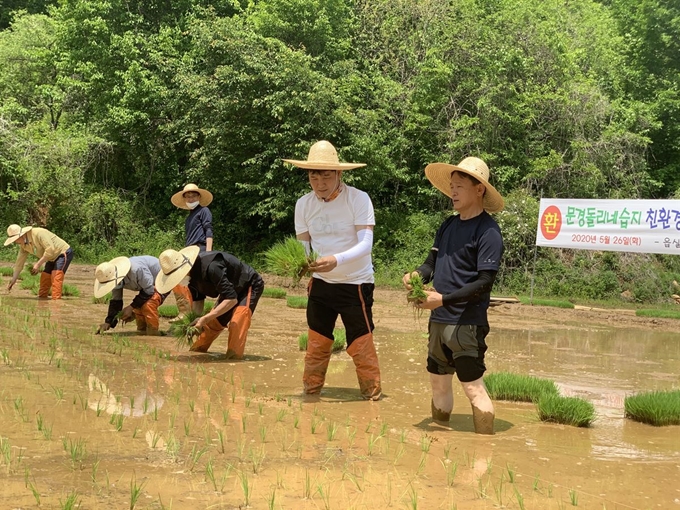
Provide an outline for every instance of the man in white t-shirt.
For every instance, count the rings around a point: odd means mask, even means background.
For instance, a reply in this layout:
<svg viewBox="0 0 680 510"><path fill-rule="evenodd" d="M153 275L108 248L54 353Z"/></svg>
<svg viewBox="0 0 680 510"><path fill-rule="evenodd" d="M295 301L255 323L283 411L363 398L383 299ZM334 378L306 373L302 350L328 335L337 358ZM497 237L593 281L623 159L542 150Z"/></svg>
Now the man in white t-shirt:
<svg viewBox="0 0 680 510"><path fill-rule="evenodd" d="M335 148L328 141L320 141L311 146L307 161L283 159L290 164L307 170L312 191L298 199L295 210L296 237L305 247L308 253L313 249L320 255L310 268L313 273L308 289L307 321L309 328L303 381L305 394L319 394L323 387L332 350L334 325L339 314L346 329L347 352L353 359L362 396L370 400L378 400L381 395L380 371L372 333L374 327L372 316L374 281L371 255L375 217L371 200L367 193L342 183L342 171L366 166L358 163L340 163Z"/></svg>

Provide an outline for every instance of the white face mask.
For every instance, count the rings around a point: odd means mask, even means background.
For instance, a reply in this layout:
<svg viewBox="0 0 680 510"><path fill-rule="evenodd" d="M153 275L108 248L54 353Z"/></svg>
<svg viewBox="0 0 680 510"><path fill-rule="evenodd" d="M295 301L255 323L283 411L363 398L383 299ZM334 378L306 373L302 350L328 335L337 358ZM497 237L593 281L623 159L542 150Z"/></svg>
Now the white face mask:
<svg viewBox="0 0 680 510"><path fill-rule="evenodd" d="M196 208L199 204L199 201L195 201L197 202L186 202L187 207L192 210Z"/></svg>

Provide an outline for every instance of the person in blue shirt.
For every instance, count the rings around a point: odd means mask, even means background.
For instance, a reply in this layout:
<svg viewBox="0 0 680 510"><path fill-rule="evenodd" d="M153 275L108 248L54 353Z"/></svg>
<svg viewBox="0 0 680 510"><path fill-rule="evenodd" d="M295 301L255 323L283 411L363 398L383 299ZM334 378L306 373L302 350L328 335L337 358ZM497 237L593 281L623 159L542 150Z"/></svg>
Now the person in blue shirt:
<svg viewBox="0 0 680 510"><path fill-rule="evenodd" d="M124 324L135 318L138 333L154 336L159 335L159 319L158 308L167 297L167 293L161 294L155 289L155 280L161 269L159 261L156 257L148 256L137 256L133 257L118 257L98 265L95 271L94 294L95 298L100 298L111 292L107 316L95 333L99 334L116 327L118 320L118 314L122 312L120 319ZM127 306L123 308L123 289L138 291L132 302Z"/></svg>
<svg viewBox="0 0 680 510"><path fill-rule="evenodd" d="M437 231L433 245L425 262L417 269L404 275L403 284L410 289L409 280L419 274L425 283L432 282L435 290L426 292L428 297L415 305L419 308L432 310L428 327L429 334L427 367L430 377L432 392L431 410L433 420L448 423L453 407L452 377L455 373L472 407L475 432L481 434L493 434L494 408L483 381L485 369L484 356L487 349L485 339L489 331L487 312L490 301L490 294L500 263L504 248L500 227L488 213L503 210L503 198L489 182L488 166L479 158L467 157L457 165L434 163L426 167L425 174L433 185L452 200L453 208L458 214L448 217Z"/></svg>
<svg viewBox="0 0 680 510"><path fill-rule="evenodd" d="M212 251L213 243L212 215L208 205L213 201L213 195L209 191L200 188L195 184L191 183L186 185L182 191L176 193L171 197L171 201L176 207L190 211L185 221L185 247L198 246L201 252ZM194 300L187 286L179 285L172 289L178 306L179 316L171 322L178 321L191 310L200 315L203 314L205 295L198 295Z"/></svg>

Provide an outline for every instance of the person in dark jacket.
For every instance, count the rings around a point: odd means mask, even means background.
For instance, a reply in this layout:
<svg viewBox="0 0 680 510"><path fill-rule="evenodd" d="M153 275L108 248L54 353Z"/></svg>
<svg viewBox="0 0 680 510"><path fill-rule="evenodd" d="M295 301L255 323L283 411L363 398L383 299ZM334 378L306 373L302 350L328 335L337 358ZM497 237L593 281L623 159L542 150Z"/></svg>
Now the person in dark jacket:
<svg viewBox="0 0 680 510"><path fill-rule="evenodd" d="M185 186L183 190L176 193L171 197L171 201L176 207L191 211L185 220L185 247L192 246L198 246L201 251L212 251L213 241L212 214L208 206L213 201L213 195L208 190L200 188L195 184L191 183ZM179 316L171 322L179 320L191 309L198 314L203 314L205 295L198 295L194 301L187 287L179 285L172 289L178 306Z"/></svg>
<svg viewBox="0 0 680 510"><path fill-rule="evenodd" d="M95 271L94 298L100 298L111 292L107 316L102 324L97 328L96 335L116 327L118 320L118 314L122 312L120 319L123 323L136 319L138 333L154 336L159 335L159 318L158 309L168 294L160 294L155 288L155 279L160 270L160 265L157 258L150 256L136 256L134 257L118 257L98 265ZM123 289L139 291L129 306L123 307Z"/></svg>
<svg viewBox="0 0 680 510"><path fill-rule="evenodd" d="M224 252L201 252L197 246L191 246L178 251L170 249L163 252L159 257L161 270L156 279L156 288L161 292L167 292L180 283L188 286L194 298L199 295L217 298L217 302L210 312L196 320L194 325L202 331L189 350L201 352L206 352L225 327L229 326L227 358L234 359L242 359L252 316L264 289L264 283L261 277L254 269L231 254Z"/></svg>

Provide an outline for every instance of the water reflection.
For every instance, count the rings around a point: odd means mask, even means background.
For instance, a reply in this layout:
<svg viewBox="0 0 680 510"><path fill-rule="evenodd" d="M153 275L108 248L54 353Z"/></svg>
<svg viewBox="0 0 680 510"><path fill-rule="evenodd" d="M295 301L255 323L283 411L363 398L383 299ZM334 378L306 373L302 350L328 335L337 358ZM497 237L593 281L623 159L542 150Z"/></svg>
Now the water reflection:
<svg viewBox="0 0 680 510"><path fill-rule="evenodd" d="M98 413L105 412L111 415L121 415L129 417L139 417L156 412L164 405L164 398L158 395L154 395L149 389L145 388L139 389L137 393L132 397L126 397L116 396L108 387L105 383L94 374L88 375L88 386L89 390L88 401L88 407Z"/></svg>

